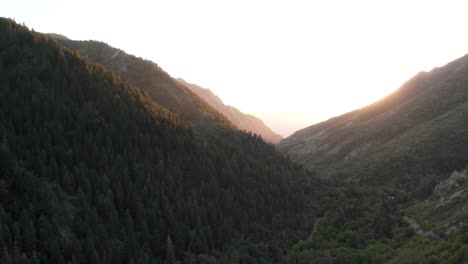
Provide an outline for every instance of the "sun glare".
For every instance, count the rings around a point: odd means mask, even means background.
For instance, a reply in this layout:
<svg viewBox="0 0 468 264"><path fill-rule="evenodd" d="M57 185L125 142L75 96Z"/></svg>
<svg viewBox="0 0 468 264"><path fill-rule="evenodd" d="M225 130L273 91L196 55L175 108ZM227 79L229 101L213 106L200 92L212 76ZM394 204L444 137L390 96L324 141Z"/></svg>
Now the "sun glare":
<svg viewBox="0 0 468 264"><path fill-rule="evenodd" d="M210 89L226 103L248 113L256 114L284 136L296 130L376 101L396 89L405 81L418 72L440 66L468 52L468 35L464 34L468 20L465 12L468 6L464 1L284 1L174 1L98 1L84 1L73 7L74 11L65 13L65 4L60 1L19 1L2 5L0 15L11 17L34 27L37 31L61 33L73 39L94 39L106 42L127 52L156 62L170 74ZM42 11L48 10L45 17Z"/></svg>

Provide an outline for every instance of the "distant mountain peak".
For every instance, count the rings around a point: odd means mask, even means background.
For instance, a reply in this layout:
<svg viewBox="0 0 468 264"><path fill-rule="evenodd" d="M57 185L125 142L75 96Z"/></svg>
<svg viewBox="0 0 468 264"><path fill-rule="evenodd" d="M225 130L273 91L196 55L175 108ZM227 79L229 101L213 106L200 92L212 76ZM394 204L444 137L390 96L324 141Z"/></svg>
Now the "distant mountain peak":
<svg viewBox="0 0 468 264"><path fill-rule="evenodd" d="M47 36L52 37L59 40L72 40L67 37L61 34L53 33L46 33Z"/></svg>
<svg viewBox="0 0 468 264"><path fill-rule="evenodd" d="M243 113L239 110L233 106L225 105L221 99L209 89L188 82L180 78L176 79L208 103L212 107L228 118L229 122L230 121L240 129L260 135L266 141L275 144L279 142L283 138L273 131L260 119L252 115Z"/></svg>

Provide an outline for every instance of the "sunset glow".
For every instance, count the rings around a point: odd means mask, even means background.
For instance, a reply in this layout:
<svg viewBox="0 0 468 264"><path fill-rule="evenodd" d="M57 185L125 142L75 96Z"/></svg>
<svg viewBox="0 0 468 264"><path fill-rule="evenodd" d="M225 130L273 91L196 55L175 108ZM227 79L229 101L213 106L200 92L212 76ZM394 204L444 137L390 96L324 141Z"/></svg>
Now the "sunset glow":
<svg viewBox="0 0 468 264"><path fill-rule="evenodd" d="M210 89L226 103L263 119L272 129L285 136L299 129L365 105L375 101L396 89L405 81L420 71L427 71L468 53L468 35L466 31L468 21L466 1L227 1L79 1L72 5L67 1L12 1L0 0L1 5L0 16L10 17L40 32L51 32L63 34L72 39L92 39L102 41L136 55L156 62L171 75Z"/></svg>

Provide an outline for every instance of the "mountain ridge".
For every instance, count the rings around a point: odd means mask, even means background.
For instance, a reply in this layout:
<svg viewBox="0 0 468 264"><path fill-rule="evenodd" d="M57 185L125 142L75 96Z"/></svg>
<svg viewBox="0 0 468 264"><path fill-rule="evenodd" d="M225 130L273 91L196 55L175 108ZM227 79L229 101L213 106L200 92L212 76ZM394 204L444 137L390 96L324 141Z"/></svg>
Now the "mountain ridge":
<svg viewBox="0 0 468 264"><path fill-rule="evenodd" d="M297 131L289 137L284 139L277 145L278 149L296 161L304 165L311 170L326 170L331 164L344 163L354 159L372 150L411 129L451 110L464 103L468 98L468 93L464 84L466 80L468 57L466 55L442 67L436 68L429 72L421 72L403 84L400 89L373 104Z"/></svg>
<svg viewBox="0 0 468 264"><path fill-rule="evenodd" d="M266 141L274 144L278 143L282 138L282 137L273 131L260 119L252 115L243 113L233 106L225 105L221 99L210 90L202 87L195 84L190 83L186 81L179 77L178 81L185 85L195 93L203 99L215 109L224 115L240 129L261 135Z"/></svg>
<svg viewBox="0 0 468 264"><path fill-rule="evenodd" d="M278 144L277 148L294 161L302 164L317 176L350 185L351 190L362 189L335 203L336 209L331 209L318 219L309 237L298 242L290 251L292 263L367 263L385 263L389 264L412 263L444 263L455 264L468 262L468 206L468 183L466 174L468 161L468 55L428 72L421 72L403 84L401 88L378 102L309 127L295 133ZM381 198L375 198L380 192Z"/></svg>
<svg viewBox="0 0 468 264"><path fill-rule="evenodd" d="M94 61L103 65L115 72L125 80L129 81L138 87L142 87L146 91L159 103L173 112L177 113L185 120L199 127L212 122L204 119L200 124L198 118L193 116L193 111L180 111L182 105L187 105L196 104L190 109L202 109L197 112L208 112L211 116L220 119L214 122L227 123L216 116L218 114L206 107L205 103L214 109L230 122L227 126L236 128L261 135L266 141L275 144L282 138L265 125L263 121L252 115L244 114L234 107L225 105L222 100L210 91L205 93L202 87L186 82L182 79L175 79L161 69L156 63L128 54L122 50L112 47L105 43L97 41L75 41L59 34L47 34L58 39L61 43L73 49L77 49L85 56ZM133 73L137 68L139 72L145 71L147 75L157 75L160 80L156 81L156 78L148 77L144 77L145 81L139 81L142 77L141 73ZM194 95L187 94L184 88L188 88ZM195 95L200 97L203 103L199 102ZM157 84L162 82L168 84ZM175 81L182 85L175 84ZM159 99L163 94L166 95ZM171 88L163 87L167 86Z"/></svg>
<svg viewBox="0 0 468 264"><path fill-rule="evenodd" d="M182 120L194 126L197 131L206 131L224 127L230 129L237 128L230 121L189 89L173 78L157 64L151 61L125 53L124 51L113 47L103 42L95 41L78 41L59 38L57 40L66 47L75 50L92 61L101 65L112 71L116 74L123 80L128 82L148 93L157 103L170 111L179 115Z"/></svg>

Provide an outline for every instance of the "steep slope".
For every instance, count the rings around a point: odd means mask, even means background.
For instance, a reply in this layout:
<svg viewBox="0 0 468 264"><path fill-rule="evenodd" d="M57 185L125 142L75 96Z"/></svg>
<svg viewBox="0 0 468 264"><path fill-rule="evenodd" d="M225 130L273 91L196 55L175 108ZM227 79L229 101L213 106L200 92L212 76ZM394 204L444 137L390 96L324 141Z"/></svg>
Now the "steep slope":
<svg viewBox="0 0 468 264"><path fill-rule="evenodd" d="M343 180L350 186L338 192L343 198L337 198L334 207L317 219L309 237L298 242L289 252L288 263L464 263L468 262L467 201L466 167L468 160L468 55L428 73L420 73L394 93L374 104L299 131L279 143L278 148L295 160L306 165L309 169L322 176L337 181Z"/></svg>
<svg viewBox="0 0 468 264"><path fill-rule="evenodd" d="M468 246L467 197L468 190L466 169L459 174L456 170L466 168L468 153L467 143L468 135L468 102L442 116L421 125L386 143L381 147L349 162L339 164L329 173L339 179L357 179L360 187L364 189L348 195L346 189L342 193L346 196L335 201L336 210L331 209L318 219L309 238L296 244L290 252L290 263L321 263L326 262L341 263L465 263L468 259Z"/></svg>
<svg viewBox="0 0 468 264"><path fill-rule="evenodd" d="M415 235L400 248L388 263L413 263L417 261L420 263L453 263L466 263L468 260L468 176L465 170L460 172L455 171L449 175L436 186L431 196L421 201L415 201L402 211L405 221L409 223Z"/></svg>
<svg viewBox="0 0 468 264"><path fill-rule="evenodd" d="M353 164L357 173L362 173L366 172L365 166L371 167L376 166L383 168L382 162L392 162L392 168L403 170L400 174L406 174L406 169L425 166L446 172L458 169L466 163L466 151L465 147L468 142L467 132L468 126L465 104L468 100L468 55L428 73L420 73L403 85L400 89L383 99L371 105L301 130L280 142L278 149L287 155L293 160L305 165L308 169L325 172L332 172L339 168L343 168ZM438 167L429 164L433 161L437 161ZM367 172L378 173L377 168ZM405 164L405 157L412 157ZM420 170L419 172L430 173L431 171ZM421 156L425 162L419 163ZM405 152L411 149L411 154Z"/></svg>
<svg viewBox="0 0 468 264"><path fill-rule="evenodd" d="M231 106L225 105L219 97L213 94L211 90L187 82L182 79L177 80L183 84L196 94L206 101L211 106L219 112L225 116L234 124L240 129L243 130L258 134L259 135L268 142L275 144L279 142L282 138L281 136L272 131L269 127L265 125L263 121L256 117L252 115L245 114L241 112L237 109Z"/></svg>
<svg viewBox="0 0 468 264"><path fill-rule="evenodd" d="M411 186L422 189L426 183L431 186L440 180L444 175L453 171L463 169L468 162L468 102L465 102L447 113L425 122L405 132L375 149L361 155L350 161L335 166L339 172L377 184L391 184L395 186ZM411 189L414 191L419 189Z"/></svg>
<svg viewBox="0 0 468 264"><path fill-rule="evenodd" d="M58 38L59 42L68 48L79 51L80 54L114 72L123 80L128 82L148 93L155 102L174 113L178 114L182 120L191 124L198 130L205 130L214 127L224 127L235 128L235 126L203 100L196 95L186 87L169 75L156 64L150 61L127 54L123 51L112 47L102 42L94 41L75 41L62 38Z"/></svg>
<svg viewBox="0 0 468 264"><path fill-rule="evenodd" d="M123 82L114 74L60 45L55 39L32 32L10 20L0 18L0 263L178 263L181 259L185 263L281 263L283 247L303 235L307 224L321 208L312 208L305 197L318 201L323 197L319 192L327 188L276 152L272 146L255 137L233 130L220 130L220 136L200 139L173 114L155 104L151 98L130 84Z"/></svg>
<svg viewBox="0 0 468 264"><path fill-rule="evenodd" d="M409 192L397 188L391 191L386 190L375 185L366 187L361 183L355 188L351 182L339 194L344 196L335 198L334 209L329 210L321 217L317 218L308 238L300 241L288 251L288 263L294 264L325 263L341 263L346 264L373 263L404 264L421 263L440 263L455 264L468 262L468 177L467 166L464 170L443 174L438 184L428 190L426 196L420 199L411 196Z"/></svg>

